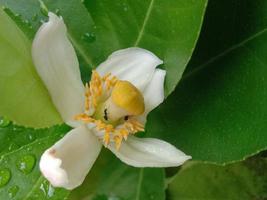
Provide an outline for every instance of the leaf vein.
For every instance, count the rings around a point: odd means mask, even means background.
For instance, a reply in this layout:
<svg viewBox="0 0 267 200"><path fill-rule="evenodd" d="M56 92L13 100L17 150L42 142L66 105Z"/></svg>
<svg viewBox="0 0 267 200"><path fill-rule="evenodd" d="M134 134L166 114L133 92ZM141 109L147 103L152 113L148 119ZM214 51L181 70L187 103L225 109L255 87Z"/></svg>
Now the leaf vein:
<svg viewBox="0 0 267 200"><path fill-rule="evenodd" d="M152 10L154 4L154 0L151 0L145 16L144 21L141 28L136 40L134 44L134 46L137 46L141 40L142 36L143 36L144 32L146 26Z"/></svg>
<svg viewBox="0 0 267 200"><path fill-rule="evenodd" d="M263 30L256 33L244 40L239 43L236 44L231 46L231 47L218 54L217 55L212 57L207 61L186 74L182 77L181 81L183 81L200 71L206 67L210 64L214 62L222 57L235 50L243 46L250 41L258 37L267 32L267 28L263 29Z"/></svg>

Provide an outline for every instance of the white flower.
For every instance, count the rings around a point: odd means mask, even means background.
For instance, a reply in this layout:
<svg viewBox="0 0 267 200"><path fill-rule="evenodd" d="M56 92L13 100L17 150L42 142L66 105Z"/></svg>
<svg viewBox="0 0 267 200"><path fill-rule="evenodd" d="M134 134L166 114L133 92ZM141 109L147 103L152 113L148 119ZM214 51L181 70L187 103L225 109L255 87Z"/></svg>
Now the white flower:
<svg viewBox="0 0 267 200"><path fill-rule="evenodd" d="M50 93L53 102L65 123L74 128L69 133L41 155L40 168L42 173L54 187L63 187L67 189L73 189L81 184L98 156L103 144L109 149L122 161L132 166L139 167L162 167L179 166L192 157L186 155L172 145L162 140L149 138L137 138L132 134L143 130L147 114L164 100L164 85L165 71L155 68L163 62L152 53L140 48L130 48L116 51L92 73L92 78L89 85L84 86L81 80L78 60L73 47L68 39L66 27L62 18L49 12L49 21L41 26L34 39L32 50L33 60L38 73Z"/></svg>

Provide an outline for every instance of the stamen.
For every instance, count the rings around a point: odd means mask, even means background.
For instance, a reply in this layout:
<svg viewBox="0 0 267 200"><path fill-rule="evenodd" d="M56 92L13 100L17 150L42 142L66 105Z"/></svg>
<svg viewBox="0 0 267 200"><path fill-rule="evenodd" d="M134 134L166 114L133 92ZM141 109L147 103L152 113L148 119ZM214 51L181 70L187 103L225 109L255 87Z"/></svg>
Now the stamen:
<svg viewBox="0 0 267 200"><path fill-rule="evenodd" d="M90 108L90 98L91 94L88 83L86 83L85 86L85 111L87 111L88 112Z"/></svg>
<svg viewBox="0 0 267 200"><path fill-rule="evenodd" d="M144 131L144 128L142 124L135 119L131 119L123 123L123 125L119 128L114 128L114 126L110 124L107 124L100 120L97 120L91 117L86 114L82 114L75 116L75 120L83 121L83 122L87 124L92 123L96 125L97 130L102 131L104 131L103 142L105 146L108 146L109 143L110 145L111 139L115 142L116 149L119 150L121 143L123 139L126 141L129 135L140 131Z"/></svg>
<svg viewBox="0 0 267 200"><path fill-rule="evenodd" d="M95 109L97 107L97 103L98 99L102 94L102 89L103 85L102 80L99 74L94 70L93 69L92 76L91 80L89 84L90 88L89 86L90 92L90 97L92 98L92 102Z"/></svg>
<svg viewBox="0 0 267 200"><path fill-rule="evenodd" d="M144 131L143 125L135 119L127 116L123 119L125 119L124 123L117 127L111 124L108 124L99 119L95 119L91 116L88 113L92 105L95 110L98 105L99 97L102 95L104 86L108 90L113 89L116 84L119 80L115 76L111 77L111 73L108 74L101 78L99 74L95 71L93 71L91 81L85 85L85 112L75 116L74 119L81 121L86 124L94 124L96 129L104 132L103 136L98 136L102 138L103 142L106 147L113 141L117 150L119 149L123 140L127 140L128 136L135 133L140 131ZM104 108L104 118L107 122L109 120L108 111Z"/></svg>
<svg viewBox="0 0 267 200"><path fill-rule="evenodd" d="M121 135L118 135L114 136L114 138L116 150L119 150L122 142L122 136Z"/></svg>
<svg viewBox="0 0 267 200"><path fill-rule="evenodd" d="M107 73L109 74L104 75L102 79L103 81L107 81L105 80L108 79L111 75L111 73Z"/></svg>

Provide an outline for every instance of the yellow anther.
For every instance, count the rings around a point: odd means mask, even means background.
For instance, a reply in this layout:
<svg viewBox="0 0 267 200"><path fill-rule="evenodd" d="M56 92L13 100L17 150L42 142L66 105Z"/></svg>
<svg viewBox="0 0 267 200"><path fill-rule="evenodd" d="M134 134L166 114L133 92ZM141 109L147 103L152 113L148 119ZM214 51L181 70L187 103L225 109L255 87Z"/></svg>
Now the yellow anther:
<svg viewBox="0 0 267 200"><path fill-rule="evenodd" d="M73 118L76 120L82 121L86 123L90 123L96 121L94 119L87 115L83 113L78 115L77 115Z"/></svg>
<svg viewBox="0 0 267 200"><path fill-rule="evenodd" d="M144 101L144 99L140 91L133 85L129 82L127 81L117 81L113 89L111 96L113 103L115 103L118 107L122 108L128 112L130 116L131 115L139 115L143 113L145 108Z"/></svg>
<svg viewBox="0 0 267 200"><path fill-rule="evenodd" d="M119 149L123 140L127 140L127 138L130 134L134 134L139 131L143 131L144 129L143 125L134 118L133 119L131 115L139 115L144 112L144 100L142 95L139 90L128 81L122 81L118 80L115 76L111 76L110 73L102 77L95 71L93 71L91 81L85 85L85 112L75 116L74 119L81 121L86 124L95 124L95 128L104 134L100 136L105 146L109 145L110 142L114 142L117 150ZM103 92L105 87L108 90L112 89L111 96L104 102L101 101L101 96ZM130 115L130 117L129 120L125 121L121 126L116 127L126 115ZM94 108L94 115L91 116L88 111L92 105Z"/></svg>
<svg viewBox="0 0 267 200"><path fill-rule="evenodd" d="M95 123L99 131L100 130L105 129L106 125L105 123L104 123L100 120L95 120Z"/></svg>
<svg viewBox="0 0 267 200"><path fill-rule="evenodd" d="M115 146L118 151L120 147L122 142L122 136L120 135L115 135L117 136L113 136L115 137L113 138L115 142Z"/></svg>
<svg viewBox="0 0 267 200"><path fill-rule="evenodd" d="M129 133L126 129L121 129L119 132L125 140L127 140Z"/></svg>
<svg viewBox="0 0 267 200"><path fill-rule="evenodd" d="M113 132L114 131L114 127L110 124L107 124L105 128L106 132Z"/></svg>
<svg viewBox="0 0 267 200"><path fill-rule="evenodd" d="M108 132L106 132L103 139L104 145L107 146L110 142L110 133Z"/></svg>
<svg viewBox="0 0 267 200"><path fill-rule="evenodd" d="M88 83L86 83L85 88L85 110L88 111L89 111L90 105L90 98L91 94L90 89Z"/></svg>

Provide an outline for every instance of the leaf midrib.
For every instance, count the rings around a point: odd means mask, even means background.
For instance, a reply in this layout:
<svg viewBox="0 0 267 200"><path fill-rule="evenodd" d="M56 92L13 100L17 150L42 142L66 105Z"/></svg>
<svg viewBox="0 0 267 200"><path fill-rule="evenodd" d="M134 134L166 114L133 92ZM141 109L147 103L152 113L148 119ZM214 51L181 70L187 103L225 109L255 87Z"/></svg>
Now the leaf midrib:
<svg viewBox="0 0 267 200"><path fill-rule="evenodd" d="M146 13L143 23L137 37L136 41L135 41L133 46L137 46L141 40L144 33L144 31L150 16L154 3L154 0L151 0L150 2L147 10Z"/></svg>
<svg viewBox="0 0 267 200"><path fill-rule="evenodd" d="M201 64L195 68L191 71L190 71L184 75L180 81L182 82L183 81L189 78L193 75L207 67L212 63L216 61L222 57L243 46L247 43L256 38L262 35L267 32L267 28L264 28L264 29L254 34L240 42L231 46L220 53L214 56L213 56L208 60L202 64Z"/></svg>

